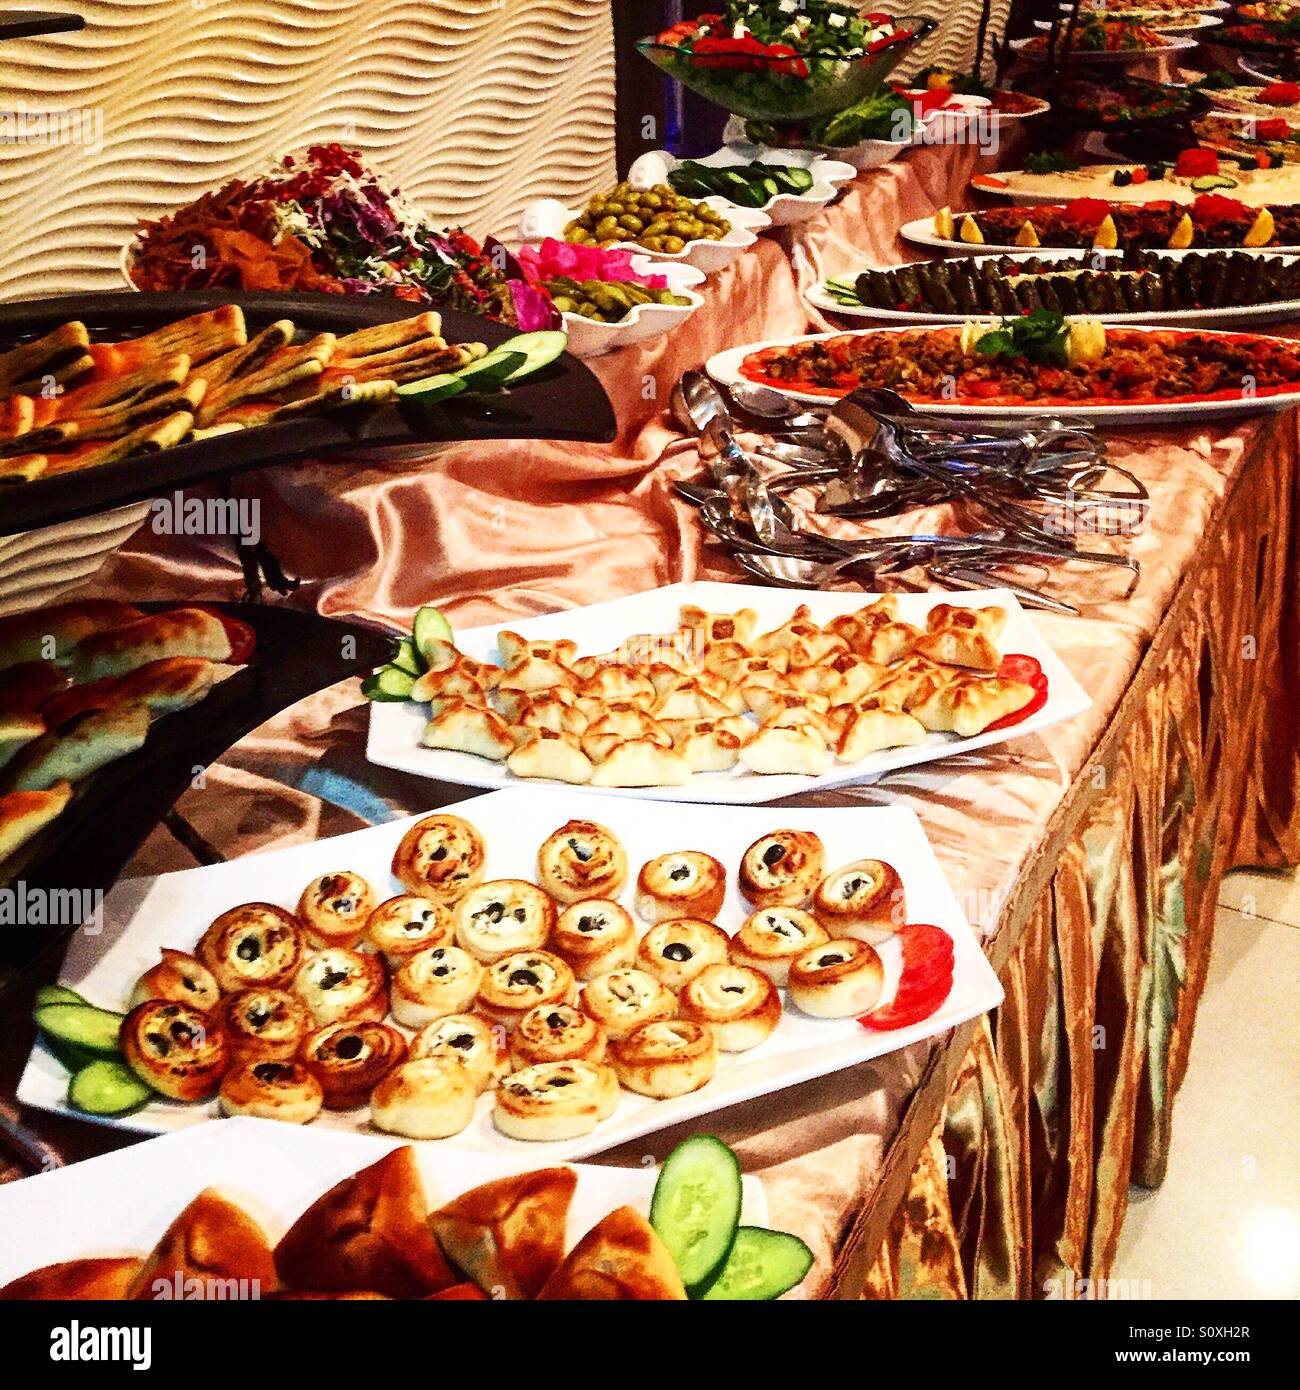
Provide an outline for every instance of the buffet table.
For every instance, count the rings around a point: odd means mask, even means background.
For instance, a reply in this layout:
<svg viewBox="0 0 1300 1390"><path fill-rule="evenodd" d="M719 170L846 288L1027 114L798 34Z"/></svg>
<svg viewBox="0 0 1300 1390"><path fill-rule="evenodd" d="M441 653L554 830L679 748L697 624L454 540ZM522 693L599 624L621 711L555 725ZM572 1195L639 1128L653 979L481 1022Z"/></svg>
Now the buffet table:
<svg viewBox="0 0 1300 1390"><path fill-rule="evenodd" d="M1038 616L1042 632L1095 701L1087 714L1039 735L819 796L816 804L914 806L1007 991L997 1015L882 1060L725 1111L707 1121L765 1181L773 1222L799 1234L818 1255L805 1296L1074 1297L1069 1281L1107 1275L1132 1183L1159 1183L1207 960L1220 878L1231 865L1300 859L1300 723L1283 696L1300 678L1298 432L1294 413L1234 427L1115 434L1112 453L1151 489L1152 529L1129 542L1143 565L1140 585L1126 601L1117 578L1070 572L1055 581L1083 616ZM898 224L945 204L962 205L975 152L934 146L859 178L836 204L804 227L768 238L711 282L706 307L669 338L595 363L619 411L620 437L613 445L457 444L417 462L357 458L248 475L235 486L261 499L263 536L300 587L289 602L403 626L416 605L432 601L463 627L572 606L694 577L736 579L670 486L699 467L693 451L666 423L667 394L680 374L725 346L806 331L800 288L856 264L899 260ZM140 851L131 872L155 873L334 834L473 794L369 766L363 753L368 711L351 682L294 707L231 750ZM242 575L230 551L142 531L86 592L160 598L237 597ZM33 1114L26 1119L71 1158L123 1143L116 1132ZM668 1130L597 1160L631 1165L662 1158L680 1135ZM21 1028L6 1043L4 1086L10 1090L31 1037Z"/></svg>

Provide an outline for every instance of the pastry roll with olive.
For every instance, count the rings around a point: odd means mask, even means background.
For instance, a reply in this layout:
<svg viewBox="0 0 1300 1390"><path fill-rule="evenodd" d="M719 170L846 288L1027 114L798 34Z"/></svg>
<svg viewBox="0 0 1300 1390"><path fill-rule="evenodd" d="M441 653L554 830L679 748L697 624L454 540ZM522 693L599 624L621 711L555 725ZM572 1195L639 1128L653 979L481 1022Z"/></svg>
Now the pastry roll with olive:
<svg viewBox="0 0 1300 1390"><path fill-rule="evenodd" d="M323 1087L307 1067L292 1060L251 1059L234 1064L223 1078L218 1092L221 1112L228 1116L249 1116L305 1125L317 1117L324 1105Z"/></svg>
<svg viewBox="0 0 1300 1390"><path fill-rule="evenodd" d="M510 1030L532 1009L540 1005L570 1002L576 997L576 982L571 968L559 957L547 951L522 951L502 958L485 969L478 996L478 1007L487 1017L500 1023Z"/></svg>
<svg viewBox="0 0 1300 1390"><path fill-rule="evenodd" d="M677 1012L677 997L654 976L640 969L623 969L610 972L588 982L582 992L580 1003L583 1011L602 1027L610 1040L624 1037L641 1024L654 1020L672 1018Z"/></svg>
<svg viewBox="0 0 1300 1390"><path fill-rule="evenodd" d="M380 957L334 946L309 957L300 968L292 986L293 992L306 1004L318 1026L341 1021L382 1020L389 1011L389 994L385 967Z"/></svg>
<svg viewBox="0 0 1300 1390"><path fill-rule="evenodd" d="M811 905L812 914L833 938L852 937L871 943L885 940L899 930L906 920L905 894L901 879L891 864L872 859L863 859L844 866L827 875L817 887Z"/></svg>
<svg viewBox="0 0 1300 1390"><path fill-rule="evenodd" d="M687 983L680 995L680 1017L707 1024L711 1029L719 1049L726 1052L746 1051L764 1042L778 1026L782 1012L782 1004L775 986L769 977L756 969L729 963L709 966Z"/></svg>
<svg viewBox="0 0 1300 1390"><path fill-rule="evenodd" d="M201 938L196 953L202 964L209 970L224 994L250 987L287 988L296 976L306 951L302 927L292 914L270 903L253 902L239 905L218 916Z"/></svg>
<svg viewBox="0 0 1300 1390"><path fill-rule="evenodd" d="M552 950L568 962L578 979L585 981L633 963L637 945L636 929L630 914L616 902L594 899L587 899L570 904L559 916L550 944Z"/></svg>
<svg viewBox="0 0 1300 1390"><path fill-rule="evenodd" d="M310 1033L301 1044L299 1059L321 1086L326 1110L345 1110L366 1104L374 1088L396 1066L406 1060L409 1048L405 1037L388 1023L370 1020L330 1023Z"/></svg>
<svg viewBox="0 0 1300 1390"><path fill-rule="evenodd" d="M463 1131L471 1121L479 1092L468 1072L453 1057L433 1056L405 1062L393 1069L376 1087L371 1098L371 1119L373 1124L386 1132L416 1139L437 1139L450 1137Z"/></svg>
<svg viewBox="0 0 1300 1390"><path fill-rule="evenodd" d="M137 982L130 999L129 1008L154 999L184 1003L206 1012L215 1008L221 999L221 990L212 972L195 957L184 952L162 947L161 961L143 974Z"/></svg>
<svg viewBox="0 0 1300 1390"><path fill-rule="evenodd" d="M307 1006L289 991L253 987L225 997L214 1014L214 1018L225 1034L232 1062L255 1060L290 1060L297 1056L300 1046L314 1025Z"/></svg>
<svg viewBox="0 0 1300 1390"><path fill-rule="evenodd" d="M316 949L334 946L353 948L360 941L368 920L375 907L375 895L369 883L355 872L348 870L324 874L309 882L301 893L297 911L299 919L303 922L308 945Z"/></svg>
<svg viewBox="0 0 1300 1390"><path fill-rule="evenodd" d="M671 1098L698 1090L712 1079L717 1065L718 1046L710 1025L695 1020L677 1018L643 1023L626 1036L610 1043L610 1059L621 1085L635 1093L656 1098Z"/></svg>
<svg viewBox="0 0 1300 1390"><path fill-rule="evenodd" d="M427 1057L445 1057L455 1061L464 1068L480 1093L490 1089L509 1069L504 1029L477 1014L461 1013L446 1016L427 1025L414 1040L410 1047L413 1061Z"/></svg>
<svg viewBox="0 0 1300 1390"><path fill-rule="evenodd" d="M781 829L762 836L748 847L742 858L739 873L739 887L744 896L757 908L778 905L802 906L812 894L824 872L824 849L819 837L813 832Z"/></svg>
<svg viewBox="0 0 1300 1390"><path fill-rule="evenodd" d="M627 881L628 866L626 853L618 837L604 826L592 821L571 820L550 835L537 852L538 876L542 888L560 904L568 904L588 898L616 898Z"/></svg>
<svg viewBox="0 0 1300 1390"><path fill-rule="evenodd" d="M119 1042L126 1065L148 1086L171 1099L192 1102L212 1096L231 1062L224 1033L212 1015L178 1002L152 1000L139 1005L128 1013L120 1028Z"/></svg>
<svg viewBox="0 0 1300 1390"><path fill-rule="evenodd" d="M493 1123L501 1133L518 1140L549 1142L579 1138L591 1133L601 1121L611 1116L618 1103L618 1079L607 1065L579 1060L539 1063L514 1072L496 1087Z"/></svg>
<svg viewBox="0 0 1300 1390"><path fill-rule="evenodd" d="M361 945L382 955L392 970L397 970L405 961L431 946L451 944L454 939L454 919L446 906L418 894L406 893L388 899L375 908L367 921Z"/></svg>
<svg viewBox="0 0 1300 1390"><path fill-rule="evenodd" d="M606 1052L606 1038L603 1029L588 1015L569 1002L538 1006L524 1016L511 1035L509 1049L511 1063L517 1069L543 1062L574 1060L603 1062Z"/></svg>
<svg viewBox="0 0 1300 1390"><path fill-rule="evenodd" d="M638 967L655 977L670 990L677 992L709 965L727 961L730 938L726 933L711 922L683 919L659 923L650 929L639 943L636 960Z"/></svg>
<svg viewBox="0 0 1300 1390"><path fill-rule="evenodd" d="M637 879L636 910L645 921L654 922L683 918L713 920L721 908L726 890L726 875L722 865L710 855L696 851L679 851L655 857L642 867Z"/></svg>
<svg viewBox="0 0 1300 1390"><path fill-rule="evenodd" d="M792 962L789 968L788 984L791 997L804 1013L820 1018L840 1018L858 1016L871 1010L879 1002L884 982L883 966L874 948L864 941L849 937L810 948Z"/></svg>
<svg viewBox="0 0 1300 1390"><path fill-rule="evenodd" d="M422 1028L442 1017L467 1011L477 996L484 968L467 952L458 946L436 946L416 954L400 968L393 980L391 998L393 1017L398 1023L411 1028Z"/></svg>
<svg viewBox="0 0 1300 1390"><path fill-rule="evenodd" d="M761 971L778 987L786 987L790 963L811 947L829 941L829 934L809 913L801 909L787 906L774 906L761 909L750 915L729 944L730 959L736 964Z"/></svg>
<svg viewBox="0 0 1300 1390"><path fill-rule="evenodd" d="M486 965L516 952L540 949L549 940L556 921L556 906L542 889L522 880L504 879L480 883L463 897L454 910L456 943Z"/></svg>
<svg viewBox="0 0 1300 1390"><path fill-rule="evenodd" d="M448 905L453 904L483 878L486 862L486 850L482 837L470 823L455 815L441 814L424 818L408 829L394 852L392 873L409 891Z"/></svg>

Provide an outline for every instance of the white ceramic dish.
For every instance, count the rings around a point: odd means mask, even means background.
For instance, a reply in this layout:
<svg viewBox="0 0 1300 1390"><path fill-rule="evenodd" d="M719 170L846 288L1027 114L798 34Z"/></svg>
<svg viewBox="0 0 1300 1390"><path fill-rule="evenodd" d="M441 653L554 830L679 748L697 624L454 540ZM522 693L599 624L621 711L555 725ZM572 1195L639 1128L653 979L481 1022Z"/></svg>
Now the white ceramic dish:
<svg viewBox="0 0 1300 1390"><path fill-rule="evenodd" d="M971 176L969 183L971 190L1026 206L1059 204L1075 198L1099 198L1113 203L1130 204L1161 200L1190 205L1201 195L1186 181L1168 177L1120 186L1113 182L1116 169L1138 170L1144 167L1129 161L1119 161L1085 166L1073 172L1082 175L1038 174L1023 169ZM1250 206L1289 204L1300 200L1300 169L1293 163L1274 169L1223 168L1224 176L1237 180L1236 186L1215 190Z"/></svg>
<svg viewBox="0 0 1300 1390"><path fill-rule="evenodd" d="M695 201L706 203L720 213L731 225L731 231L719 240L698 239L688 242L680 253L668 253L649 250L634 242L616 242L610 249L621 249L652 258L657 263L678 263L692 266L708 275L722 270L757 241L757 234L772 226L771 219L757 210L739 208L723 199L715 196ZM540 199L525 207L519 225L520 241L537 245L548 236L563 241L564 228L578 215L578 211L567 207L556 199Z"/></svg>
<svg viewBox="0 0 1300 1390"><path fill-rule="evenodd" d="M980 748L1050 726L1085 710L1091 702L1008 592L994 589L979 592L898 594L899 612L905 620L923 625L928 610L939 602L976 606L994 604L1008 608L1008 622L999 644L1001 652L1034 655L1050 678L1048 705L1016 726L967 739L933 733L919 746L875 752L856 764L837 764L821 776L758 774L743 770L695 775L682 786L632 789L566 787L562 790L590 795L755 805L819 788L873 780L885 772ZM806 603L819 624L871 602L871 594L793 591L755 585L698 582L674 585L586 607L456 634L459 647L475 659L495 659L497 632L504 627L534 639L562 636L574 638L582 655L611 650L630 634L675 631L682 604L695 604L709 611L757 610L762 632L783 624L800 603ZM537 785L558 789L562 784L519 779L504 765L467 754L421 747L420 740L428 715L426 705L375 702L371 707L367 755L373 763L438 780L486 788Z"/></svg>
<svg viewBox="0 0 1300 1390"><path fill-rule="evenodd" d="M971 244L954 239L941 237L934 229L934 216L927 216L911 220L899 228L899 236L904 240L919 246L965 254L1010 253L1023 252L1027 248L1010 243L1003 244L991 243ZM1247 250L1265 253L1287 253L1300 254L1300 245L1281 245L1256 248L1233 247L1221 249ZM967 210L953 212L954 223L959 224ZM1077 251L1089 248L1073 248ZM1063 248L1041 248L1045 250ZM1050 202L1060 202L1058 198Z"/></svg>
<svg viewBox="0 0 1300 1390"><path fill-rule="evenodd" d="M483 1097L467 1130L435 1147L518 1156L531 1166L590 1154L737 1103L857 1064L946 1030L997 1005L1003 994L912 810L897 808L799 810L745 807L721 816L711 807L608 801L599 807L600 820L624 841L631 880L619 898L631 909L636 873L650 858L682 848L705 849L725 865L729 892L716 921L733 934L749 911L734 884L744 850L763 833L788 825L812 831L823 839L828 868L870 855L894 864L905 888L907 921L936 923L955 939L954 987L939 1012L919 1024L889 1032L868 1031L854 1020L814 1020L787 1004L780 1025L764 1043L747 1053L722 1055L715 1077L699 1091L671 1100L653 1100L622 1091L616 1112L587 1137L560 1143L529 1143L504 1137L491 1123L492 1096ZM73 938L59 980L99 1005L121 1008L136 981L165 945L190 950L217 913L251 899L293 908L304 885L316 875L346 867L367 877L380 899L402 890L390 873L391 857L405 830L420 816L213 866L118 884L105 901L103 934ZM535 878L537 848L569 818L590 817L593 801L579 794L547 788L509 791L448 807L478 826L487 844L486 878ZM41 1109L66 1111L67 1074L38 1041L19 1085L18 1100ZM217 1114L215 1103L185 1105L159 1100L115 1123L132 1130L159 1133L186 1127ZM322 1114L312 1128L371 1132L367 1109ZM895 988L902 962L896 941L879 947L886 974L886 999Z"/></svg>
<svg viewBox="0 0 1300 1390"><path fill-rule="evenodd" d="M570 312L562 314L564 329L568 335L568 351L581 358L593 358L621 348L656 340L684 323L705 303L697 289L707 278L703 272L690 265L656 261L650 255L636 255L631 264L639 274L664 276L671 292L691 301L686 305L643 304L636 307L621 321L607 323Z"/></svg>
<svg viewBox="0 0 1300 1390"><path fill-rule="evenodd" d="M113 553L130 539L147 517L151 504L146 501L38 530L0 537L0 616L46 605L93 577Z"/></svg>
<svg viewBox="0 0 1300 1390"><path fill-rule="evenodd" d="M773 196L758 210L769 218L772 226L794 225L806 221L837 196L841 187L856 176L857 170L851 163L823 157L815 151L779 148L740 143L727 145L714 153L693 162L712 168L723 168L755 162L806 169L813 177L813 185L805 194L797 195L787 193ZM645 189L667 182L668 176L682 161L665 150L655 150L640 156L629 169L628 180L635 187Z"/></svg>
<svg viewBox="0 0 1300 1390"><path fill-rule="evenodd" d="M1217 112L1245 116L1253 116L1260 119L1285 119L1289 124L1300 125L1300 106L1277 106L1253 100L1253 95L1264 90L1266 85L1252 85L1244 84L1238 88L1221 91L1208 91L1206 94Z"/></svg>
<svg viewBox="0 0 1300 1390"><path fill-rule="evenodd" d="M1155 314L1149 311L1103 312L1068 317L1093 317L1108 323L1125 324L1152 323L1162 326L1202 326L1213 327L1252 326L1300 319L1300 299L1247 306L1163 311ZM959 311L949 313L925 312L843 304L821 284L808 291L805 296L809 303L822 312L874 322L912 326L959 322L970 316ZM1051 261L1077 257L1082 253L1070 249L970 257L974 263L1006 259ZM1160 253L1171 259L1197 255L1195 251ZM1278 258L1288 265L1294 262L1295 256L1281 254ZM858 272L848 272L839 279L854 280ZM872 269L901 270L904 265Z"/></svg>
<svg viewBox="0 0 1300 1390"><path fill-rule="evenodd" d="M1069 55L1072 63L1078 66L1105 65L1109 66L1164 57L1195 48L1199 42L1195 39L1165 35L1165 43L1147 48L1096 52L1077 50ZM1032 63L1045 64L1047 60L1046 51L1029 49L1034 39L1027 37L1010 41L1010 48L1021 58Z"/></svg>
<svg viewBox="0 0 1300 1390"><path fill-rule="evenodd" d="M1200 32L1205 29L1220 26L1223 22L1221 17L1198 11L1180 15L1148 10L1135 9L1108 15L1107 18L1124 19L1135 19L1145 27L1160 33L1181 36ZM1051 21L1036 20L1035 27L1041 30L1051 30ZM1195 23L1185 22L1195 18Z"/></svg>
<svg viewBox="0 0 1300 1390"><path fill-rule="evenodd" d="M998 418L1014 418L1050 415L1088 420L1098 424L1121 425L1169 424L1282 411L1300 404L1300 386L1293 391L1267 396L1245 396L1228 400L1173 402L1158 405L1132 404L1062 406L1035 404L1019 406L947 403L928 404L923 408L936 414ZM708 362L706 369L717 382L728 385L745 380L739 366L747 355L764 347L779 346L843 336L841 332L812 335L739 347L718 354ZM824 405L829 398L773 386L791 399ZM880 333L898 333L912 331L902 327L882 327L865 331ZM1138 331L1153 327L1148 324L1125 325ZM992 327L992 319L975 320Z"/></svg>
<svg viewBox="0 0 1300 1390"><path fill-rule="evenodd" d="M0 1187L0 1285L49 1264L93 1257L147 1254L189 1202L206 1188L214 1188L255 1218L273 1245L310 1204L339 1182L371 1164L404 1141L294 1127L264 1120L240 1118L202 1125ZM655 1167L629 1168L580 1165L566 1232L569 1247L617 1206L631 1205L647 1216L657 1174ZM480 1184L532 1170L527 1153L503 1157L416 1145L416 1159L431 1211ZM767 1226L767 1203L760 1179L743 1177L742 1222Z"/></svg>

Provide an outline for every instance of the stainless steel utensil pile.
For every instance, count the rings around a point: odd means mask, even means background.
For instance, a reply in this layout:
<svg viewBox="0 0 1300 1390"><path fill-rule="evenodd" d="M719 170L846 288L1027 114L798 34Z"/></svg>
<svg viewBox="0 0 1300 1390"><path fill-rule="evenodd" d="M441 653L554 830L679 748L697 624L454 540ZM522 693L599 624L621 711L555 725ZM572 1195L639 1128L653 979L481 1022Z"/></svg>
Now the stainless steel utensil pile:
<svg viewBox="0 0 1300 1390"><path fill-rule="evenodd" d="M1025 604L1073 614L1076 607L1018 579L1033 570L1046 583L1053 566L1076 563L1122 569L1128 573L1127 598L1141 574L1139 562L1127 554L1081 546L1083 535L1132 536L1146 527L1150 502L1139 478L1107 459L1105 442L1089 425L1046 416L1005 423L924 413L890 390L861 388L828 409L801 409L776 390L740 383L725 392L701 372L691 371L673 388L672 416L694 439L707 472L676 484L679 495L698 508L704 525L748 573L770 584L821 588L849 580L871 589L900 585L1011 589ZM797 491L813 498L812 512L863 522L946 503L969 529L963 533L828 537L805 525L806 511L785 500Z"/></svg>

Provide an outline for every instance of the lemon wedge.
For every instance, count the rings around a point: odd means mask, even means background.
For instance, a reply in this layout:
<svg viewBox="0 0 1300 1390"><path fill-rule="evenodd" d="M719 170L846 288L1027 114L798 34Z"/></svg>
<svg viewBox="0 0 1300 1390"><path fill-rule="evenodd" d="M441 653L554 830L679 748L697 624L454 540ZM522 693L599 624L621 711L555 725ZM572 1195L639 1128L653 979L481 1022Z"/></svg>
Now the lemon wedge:
<svg viewBox="0 0 1300 1390"><path fill-rule="evenodd" d="M1026 220L1017 233L1014 244L1023 247L1038 247L1042 244L1035 228L1031 221Z"/></svg>
<svg viewBox="0 0 1300 1390"><path fill-rule="evenodd" d="M1267 245L1272 239L1275 233L1275 220L1270 210L1266 207L1261 208L1255 220L1243 240L1243 247L1258 247Z"/></svg>
<svg viewBox="0 0 1300 1390"><path fill-rule="evenodd" d="M951 209L946 206L937 211L934 216L934 230L936 235L944 239L952 240L954 231L954 219Z"/></svg>
<svg viewBox="0 0 1300 1390"><path fill-rule="evenodd" d="M1086 365L1098 362L1104 357L1106 349L1106 329L1100 320L1093 318L1085 318L1071 321L1068 326L1067 357L1071 364Z"/></svg>
<svg viewBox="0 0 1300 1390"><path fill-rule="evenodd" d="M960 350L963 355L967 355L973 352L976 344L986 331L985 325L974 321L968 320L963 322L960 333Z"/></svg>
<svg viewBox="0 0 1300 1390"><path fill-rule="evenodd" d="M1113 218L1109 213L1099 224L1094 235L1093 246L1099 249L1115 249L1118 242L1117 229Z"/></svg>
<svg viewBox="0 0 1300 1390"><path fill-rule="evenodd" d="M1180 219L1169 239L1167 244L1169 249L1185 249L1191 246L1194 238L1194 225L1189 215L1185 213Z"/></svg>
<svg viewBox="0 0 1300 1390"><path fill-rule="evenodd" d="M959 235L959 239L963 242L973 244L983 244L985 239L977 224L971 216L967 215L962 220Z"/></svg>

